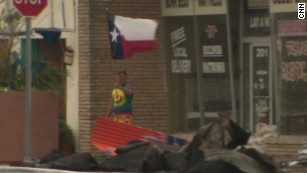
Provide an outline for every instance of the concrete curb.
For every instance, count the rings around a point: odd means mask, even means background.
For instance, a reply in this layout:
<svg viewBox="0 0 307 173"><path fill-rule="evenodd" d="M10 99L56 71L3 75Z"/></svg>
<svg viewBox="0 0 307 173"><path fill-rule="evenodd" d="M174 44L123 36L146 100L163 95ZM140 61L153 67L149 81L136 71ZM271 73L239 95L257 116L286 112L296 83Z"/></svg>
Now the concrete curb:
<svg viewBox="0 0 307 173"><path fill-rule="evenodd" d="M6 166L0 166L0 173L25 173L23 172L28 173L26 172L33 173L78 173L74 171L57 170L53 169L32 168L26 167L22 167ZM105 173L103 172L81 172L84 173ZM116 173L114 172L107 172L110 173ZM118 171L117 173L119 173Z"/></svg>

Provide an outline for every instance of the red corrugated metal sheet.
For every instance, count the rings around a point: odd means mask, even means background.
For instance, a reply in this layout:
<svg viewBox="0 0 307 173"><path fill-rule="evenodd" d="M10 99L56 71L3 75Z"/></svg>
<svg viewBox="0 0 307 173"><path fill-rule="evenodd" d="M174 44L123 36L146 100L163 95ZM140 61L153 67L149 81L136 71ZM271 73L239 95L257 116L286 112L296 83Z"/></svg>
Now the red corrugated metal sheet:
<svg viewBox="0 0 307 173"><path fill-rule="evenodd" d="M120 123L104 117L99 117L96 122L96 125L93 131L92 138L92 144L98 149L111 152L112 154L116 154L113 152L119 147L127 144L132 141L145 141L157 143L166 143L171 145L182 146L188 142L184 139L183 139L168 135L164 133L159 132L144 128L124 123Z"/></svg>

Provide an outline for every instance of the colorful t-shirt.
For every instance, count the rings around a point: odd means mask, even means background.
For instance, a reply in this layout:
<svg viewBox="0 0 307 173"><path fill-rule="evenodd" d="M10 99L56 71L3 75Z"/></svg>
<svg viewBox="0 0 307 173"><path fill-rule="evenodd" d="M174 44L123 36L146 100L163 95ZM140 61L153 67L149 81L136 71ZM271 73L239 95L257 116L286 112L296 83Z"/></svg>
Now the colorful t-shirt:
<svg viewBox="0 0 307 173"><path fill-rule="evenodd" d="M133 96L126 95L126 93L120 89L114 88L112 92L113 106L113 110L115 115L118 116L123 115L128 116L132 116L132 102ZM127 89L132 89L130 85L128 84L127 84L123 87Z"/></svg>

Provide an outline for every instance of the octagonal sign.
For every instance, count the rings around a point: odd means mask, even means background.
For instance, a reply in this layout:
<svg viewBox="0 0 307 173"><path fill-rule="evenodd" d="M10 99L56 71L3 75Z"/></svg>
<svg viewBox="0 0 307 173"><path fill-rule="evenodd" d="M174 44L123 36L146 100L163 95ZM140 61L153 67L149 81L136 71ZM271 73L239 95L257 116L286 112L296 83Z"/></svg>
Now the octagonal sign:
<svg viewBox="0 0 307 173"><path fill-rule="evenodd" d="M39 15L42 10L47 6L47 1L49 0L13 0L13 3L14 5L23 16L27 16L32 17Z"/></svg>

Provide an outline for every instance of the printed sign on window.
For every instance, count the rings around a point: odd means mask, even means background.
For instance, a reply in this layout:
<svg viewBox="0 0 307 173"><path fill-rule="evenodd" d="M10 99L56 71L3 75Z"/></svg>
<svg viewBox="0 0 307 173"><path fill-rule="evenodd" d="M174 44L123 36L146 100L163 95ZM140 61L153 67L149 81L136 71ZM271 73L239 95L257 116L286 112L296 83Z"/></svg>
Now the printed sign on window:
<svg viewBox="0 0 307 173"><path fill-rule="evenodd" d="M162 11L162 15L165 16L177 16L188 15L192 15L193 13L193 0L161 0Z"/></svg>
<svg viewBox="0 0 307 173"><path fill-rule="evenodd" d="M225 67L225 63L223 62L204 62L203 65L203 73L225 73L226 71Z"/></svg>
<svg viewBox="0 0 307 173"><path fill-rule="evenodd" d="M171 60L171 63L172 73L191 73L191 60Z"/></svg>
<svg viewBox="0 0 307 173"><path fill-rule="evenodd" d="M223 52L222 47L221 45L204 45L203 48L203 57L221 57L223 56Z"/></svg>
<svg viewBox="0 0 307 173"><path fill-rule="evenodd" d="M302 3L307 1L305 0L270 0L270 10L272 13L289 12L297 12L297 7L299 2Z"/></svg>
<svg viewBox="0 0 307 173"><path fill-rule="evenodd" d="M226 0L197 0L195 6L195 13L198 14L204 15L221 14L226 14L227 12L227 7Z"/></svg>

